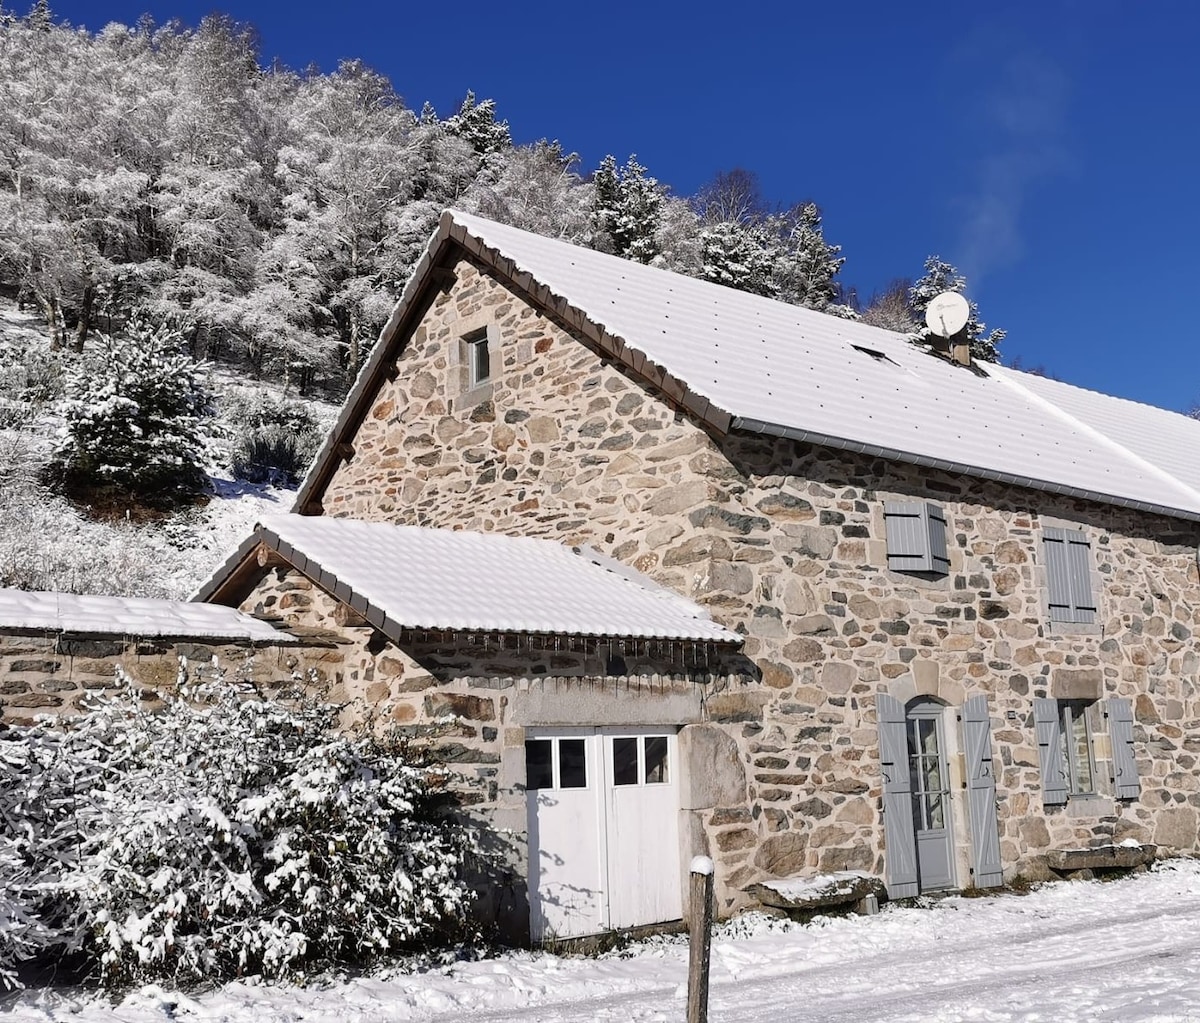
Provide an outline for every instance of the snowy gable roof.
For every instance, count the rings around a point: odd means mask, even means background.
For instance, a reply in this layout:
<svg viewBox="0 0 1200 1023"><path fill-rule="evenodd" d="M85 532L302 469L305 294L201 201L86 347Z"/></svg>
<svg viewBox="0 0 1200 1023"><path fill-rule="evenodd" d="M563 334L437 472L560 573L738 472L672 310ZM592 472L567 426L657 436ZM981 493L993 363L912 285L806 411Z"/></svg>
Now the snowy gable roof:
<svg viewBox="0 0 1200 1023"><path fill-rule="evenodd" d="M302 510L327 473L338 440L348 440L390 352L388 344L447 244L459 245L599 343L601 347L717 429L762 432L1200 521L1200 424L1178 414L1101 396L987 364L975 372L935 357L895 333L753 295L543 237L457 211L448 211L347 403L343 416L300 492L296 507Z"/></svg>
<svg viewBox="0 0 1200 1023"><path fill-rule="evenodd" d="M286 643L294 641L269 624L227 607L155 599L73 594L0 588L0 629L143 638L197 638L248 641L254 643Z"/></svg>
<svg viewBox="0 0 1200 1023"><path fill-rule="evenodd" d="M393 638L404 628L666 639L741 644L742 636L712 621L704 609L628 568L586 548L570 548L548 540L370 522L344 518L289 515L264 518L254 534L197 594L199 601L211 598L258 544L262 542Z"/></svg>

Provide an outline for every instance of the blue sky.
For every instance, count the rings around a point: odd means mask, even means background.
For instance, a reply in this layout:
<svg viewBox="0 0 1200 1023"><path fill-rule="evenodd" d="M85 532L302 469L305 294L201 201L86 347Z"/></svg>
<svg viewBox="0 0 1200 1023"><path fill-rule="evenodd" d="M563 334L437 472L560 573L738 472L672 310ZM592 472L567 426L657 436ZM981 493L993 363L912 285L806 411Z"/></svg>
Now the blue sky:
<svg viewBox="0 0 1200 1023"><path fill-rule="evenodd" d="M919 276L925 255L936 252L964 270L985 322L1009 330L1003 354L1077 384L1182 411L1200 403L1197 357L1200 203L1197 199L1200 5L1182 0L1023 0L970 4L746 2L705 9L694 2L526 3L287 2L163 0L50 0L56 16L96 30L109 21L134 22L141 13L192 24L215 8L258 26L264 60L332 70L340 59L358 57L388 76L411 107L428 100L445 116L469 89L495 99L517 142L556 137L589 171L610 151L622 161L631 153L679 194L691 194L718 171L741 167L757 172L766 198L785 204L811 198L823 206L826 235L848 258L841 277L865 298L897 276Z"/></svg>

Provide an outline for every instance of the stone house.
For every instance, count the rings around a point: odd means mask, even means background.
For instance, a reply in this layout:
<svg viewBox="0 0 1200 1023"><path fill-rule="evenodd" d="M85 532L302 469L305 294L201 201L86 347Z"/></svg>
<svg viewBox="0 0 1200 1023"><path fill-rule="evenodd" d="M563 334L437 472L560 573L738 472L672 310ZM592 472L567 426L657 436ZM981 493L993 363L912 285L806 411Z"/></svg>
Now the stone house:
<svg viewBox="0 0 1200 1023"><path fill-rule="evenodd" d="M474 736L500 766L477 807L528 839L516 871L535 901L547 859L542 834L572 835L569 882L599 904L618 899L619 878L650 872L647 843L623 825L615 778L648 791L664 736L671 744L674 806L638 810L678 821L678 841L664 830L660 858L714 857L722 912L744 906L756 881L853 870L884 876L892 898L1196 851L1200 800L1196 631L1200 606L1200 421L913 344L896 334L672 274L455 212L446 212L297 498L298 515L536 538L593 551L702 607L742 645L709 644L698 673L669 653L600 663L598 632L586 658L533 700L513 698L535 680L535 665L506 657L496 672L479 665L479 635L444 630L419 650L375 621L356 643L399 643L416 663L367 693L419 728L451 714L470 722L467 690L496 686ZM268 609L262 576L228 585L238 566L226 565L202 595L251 610ZM345 595L317 574L325 626L353 631ZM513 606L480 565L461 591ZM569 935L625 918L601 914L553 925ZM514 622L507 641L535 630Z"/></svg>

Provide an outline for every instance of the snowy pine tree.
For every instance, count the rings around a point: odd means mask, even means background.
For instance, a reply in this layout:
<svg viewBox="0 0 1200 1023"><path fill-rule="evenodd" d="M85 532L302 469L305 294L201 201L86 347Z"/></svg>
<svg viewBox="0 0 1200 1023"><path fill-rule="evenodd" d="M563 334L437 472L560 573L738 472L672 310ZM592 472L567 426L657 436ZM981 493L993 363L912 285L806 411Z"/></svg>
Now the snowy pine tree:
<svg viewBox="0 0 1200 1023"><path fill-rule="evenodd" d="M135 319L123 335L104 336L99 355L81 360L68 374L65 398L58 407L64 420L54 457L69 490L90 495L112 495L150 506L171 506L201 493L208 483L203 468L205 418L211 414L211 401L199 378L199 368L184 349L177 331Z"/></svg>
<svg viewBox="0 0 1200 1023"><path fill-rule="evenodd" d="M699 232L700 267L695 277L751 293L770 297L774 296L773 272L775 263L767 235L759 226L723 220L705 227Z"/></svg>
<svg viewBox="0 0 1200 1023"><path fill-rule="evenodd" d="M924 322L925 311L932 299L944 292L965 293L967 281L954 266L933 254L925 260L925 274L909 289L909 301L917 325L913 339L920 344L932 344L933 335ZM986 325L978 319L978 306L971 300L969 318L965 329L972 357L979 361L998 362L1000 357L998 347L1006 336L1006 331L997 328L984 336Z"/></svg>
<svg viewBox="0 0 1200 1023"><path fill-rule="evenodd" d="M593 243L595 247L638 262L651 263L661 250L656 236L667 191L655 178L646 176L645 169L632 154L623 168L618 168L614 156L607 155L593 176L594 189L591 216L595 237Z"/></svg>
<svg viewBox="0 0 1200 1023"><path fill-rule="evenodd" d="M469 143L474 151L483 157L512 148L512 141L507 121L495 121L495 100L487 99L477 103L474 91L468 91L457 113L446 119L444 126L446 131L462 138Z"/></svg>

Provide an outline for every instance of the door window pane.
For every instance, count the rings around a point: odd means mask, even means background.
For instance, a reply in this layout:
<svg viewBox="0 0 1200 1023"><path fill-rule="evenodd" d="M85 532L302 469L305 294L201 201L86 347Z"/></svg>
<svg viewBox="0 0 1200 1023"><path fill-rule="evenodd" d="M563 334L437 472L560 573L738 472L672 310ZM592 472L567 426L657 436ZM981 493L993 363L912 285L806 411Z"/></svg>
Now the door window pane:
<svg viewBox="0 0 1200 1023"><path fill-rule="evenodd" d="M1087 718L1087 704L1082 701L1064 701L1060 704L1063 739L1062 748L1063 772L1068 784L1068 791L1074 794L1089 794L1095 791L1090 729Z"/></svg>
<svg viewBox="0 0 1200 1023"><path fill-rule="evenodd" d="M618 786L633 785L638 784L638 759L637 750L638 740L634 738L613 738L612 743L613 771L613 783Z"/></svg>
<svg viewBox="0 0 1200 1023"><path fill-rule="evenodd" d="M666 736L651 736L645 738L645 783L650 784L665 784L669 782L668 763L668 740Z"/></svg>
<svg viewBox="0 0 1200 1023"><path fill-rule="evenodd" d="M525 746L526 756L526 786L528 790L548 789L553 787L552 761L552 741L547 739L526 740Z"/></svg>
<svg viewBox="0 0 1200 1023"><path fill-rule="evenodd" d="M559 739L559 787L563 789L587 787L585 739Z"/></svg>

